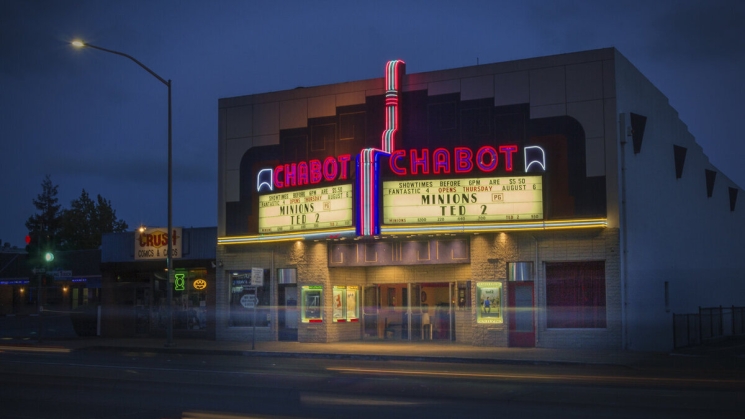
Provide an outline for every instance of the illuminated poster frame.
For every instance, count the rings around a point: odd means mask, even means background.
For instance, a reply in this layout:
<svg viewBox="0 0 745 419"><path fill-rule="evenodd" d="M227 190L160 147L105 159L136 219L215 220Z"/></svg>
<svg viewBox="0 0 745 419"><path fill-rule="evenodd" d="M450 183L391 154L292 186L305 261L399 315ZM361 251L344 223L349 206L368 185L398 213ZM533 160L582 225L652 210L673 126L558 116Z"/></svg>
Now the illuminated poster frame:
<svg viewBox="0 0 745 419"><path fill-rule="evenodd" d="M332 316L334 322L359 322L359 286L333 286L332 307Z"/></svg>
<svg viewBox="0 0 745 419"><path fill-rule="evenodd" d="M489 281L491 282L480 282L476 284L477 318L477 323L484 324L500 324L504 322L503 307L503 282Z"/></svg>
<svg viewBox="0 0 745 419"><path fill-rule="evenodd" d="M323 285L306 285L301 287L301 321L304 323L321 323L323 320Z"/></svg>

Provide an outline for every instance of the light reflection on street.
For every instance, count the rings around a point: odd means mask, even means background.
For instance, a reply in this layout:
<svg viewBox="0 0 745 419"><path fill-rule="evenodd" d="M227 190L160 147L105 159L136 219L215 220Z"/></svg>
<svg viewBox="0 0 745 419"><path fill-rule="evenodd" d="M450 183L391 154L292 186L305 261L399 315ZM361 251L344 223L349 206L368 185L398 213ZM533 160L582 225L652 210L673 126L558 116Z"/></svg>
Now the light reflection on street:
<svg viewBox="0 0 745 419"><path fill-rule="evenodd" d="M0 352L33 352L56 353L69 353L72 351L70 349L61 347L54 347L32 346L10 345L0 345Z"/></svg>
<svg viewBox="0 0 745 419"><path fill-rule="evenodd" d="M548 382L559 381L636 384L673 384L696 385L706 384L711 385L730 385L745 386L745 380L717 379L674 377L628 376L602 376L566 374L527 374L476 372L432 371L410 370L375 369L330 367L326 370L343 373L396 376L443 377L452 378L471 378L480 379L513 380L543 381Z"/></svg>

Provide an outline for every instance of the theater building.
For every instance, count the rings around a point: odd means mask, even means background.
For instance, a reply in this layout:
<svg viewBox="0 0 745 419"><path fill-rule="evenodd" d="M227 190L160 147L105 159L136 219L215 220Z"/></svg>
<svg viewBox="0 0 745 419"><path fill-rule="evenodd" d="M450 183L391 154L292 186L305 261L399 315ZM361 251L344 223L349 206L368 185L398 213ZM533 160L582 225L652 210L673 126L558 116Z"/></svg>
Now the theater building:
<svg viewBox="0 0 745 419"><path fill-rule="evenodd" d="M736 202L740 188L712 165L667 100L625 57L614 48L411 74L402 60L381 63L380 78L220 99L218 113L218 216L215 285L215 335L218 340L295 340L306 343L389 339L405 341L445 341L484 346L615 348L661 351L672 347L672 312L694 311L700 305L743 305L745 252L743 205Z"/></svg>

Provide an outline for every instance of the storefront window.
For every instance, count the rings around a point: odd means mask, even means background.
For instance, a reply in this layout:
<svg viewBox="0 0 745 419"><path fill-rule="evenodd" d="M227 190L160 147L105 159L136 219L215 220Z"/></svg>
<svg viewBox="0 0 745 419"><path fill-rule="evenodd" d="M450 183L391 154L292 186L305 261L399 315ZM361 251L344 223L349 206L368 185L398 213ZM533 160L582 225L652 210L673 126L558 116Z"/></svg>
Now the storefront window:
<svg viewBox="0 0 745 419"><path fill-rule="evenodd" d="M197 269L175 269L174 274L173 293L173 330L206 330L207 304L207 290L209 286L206 269L199 268ZM156 280L154 286L155 306L151 313L152 317L151 324L162 329L166 328L168 319L167 312L169 308L167 300L167 289L169 285L167 280ZM139 307L145 307L150 297L143 294L141 302L136 305Z"/></svg>
<svg viewBox="0 0 745 419"><path fill-rule="evenodd" d="M229 325L232 327L238 327L253 326L255 316L257 327L268 327L271 319L270 306L270 291L268 281L265 279L263 286L251 286L251 270L241 270L230 272L230 316ZM268 274L265 271L264 278L268 278Z"/></svg>
<svg viewBox="0 0 745 419"><path fill-rule="evenodd" d="M502 306L502 288L503 284L500 282L479 282L476 288L478 305L477 316L477 323L503 323Z"/></svg>
<svg viewBox="0 0 745 419"><path fill-rule="evenodd" d="M333 291L333 321L338 322L357 322L359 319L359 286L334 286Z"/></svg>
<svg viewBox="0 0 745 419"><path fill-rule="evenodd" d="M323 321L322 306L323 287L320 285L307 285L301 287L301 321L304 323L319 323Z"/></svg>
<svg viewBox="0 0 745 419"><path fill-rule="evenodd" d="M588 261L586 262L559 262L546 263L546 288L547 328L606 328L606 320L605 261Z"/></svg>

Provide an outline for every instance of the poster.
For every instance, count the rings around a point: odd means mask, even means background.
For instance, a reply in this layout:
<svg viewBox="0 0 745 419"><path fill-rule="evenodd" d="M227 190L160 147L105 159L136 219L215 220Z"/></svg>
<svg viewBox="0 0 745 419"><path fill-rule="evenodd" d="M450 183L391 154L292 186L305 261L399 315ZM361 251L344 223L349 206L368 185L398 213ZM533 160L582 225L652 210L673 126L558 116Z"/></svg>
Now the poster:
<svg viewBox="0 0 745 419"><path fill-rule="evenodd" d="M503 284L500 282L479 282L476 289L477 293L476 297L478 302L477 309L477 323L503 323L502 290Z"/></svg>
<svg viewBox="0 0 745 419"><path fill-rule="evenodd" d="M348 321L354 321L358 319L359 315L358 308L358 304L359 288L356 286L347 287L346 294L346 317Z"/></svg>

